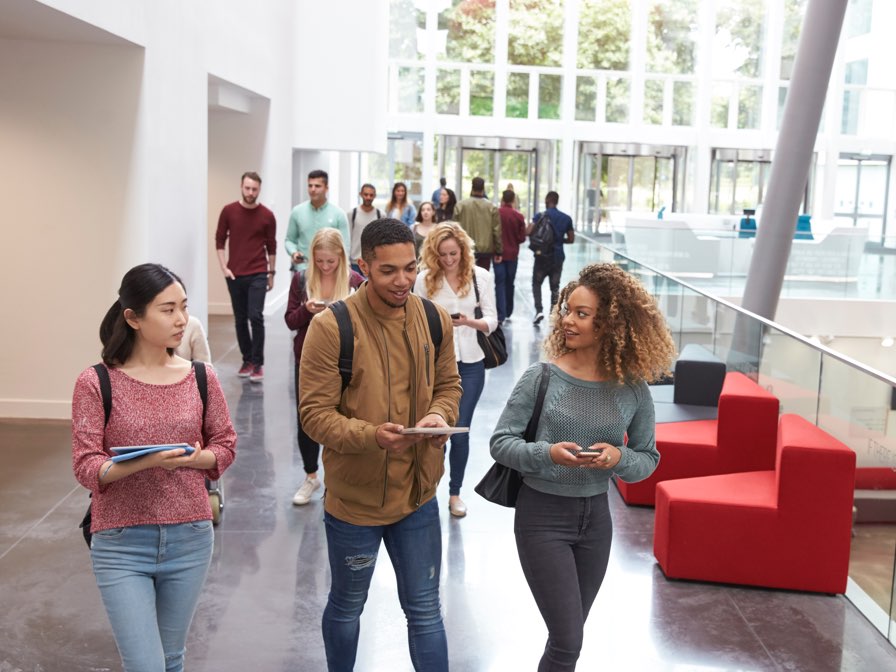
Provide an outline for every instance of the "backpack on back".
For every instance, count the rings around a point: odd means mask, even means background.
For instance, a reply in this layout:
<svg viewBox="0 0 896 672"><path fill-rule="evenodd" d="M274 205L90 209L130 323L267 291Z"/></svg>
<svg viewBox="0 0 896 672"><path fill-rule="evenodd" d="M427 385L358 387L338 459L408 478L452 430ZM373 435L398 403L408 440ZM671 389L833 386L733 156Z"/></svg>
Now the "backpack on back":
<svg viewBox="0 0 896 672"><path fill-rule="evenodd" d="M546 213L542 213L541 217L534 223L533 229L529 237L529 247L534 253L536 257L542 257L553 256L555 249L555 232L550 218Z"/></svg>
<svg viewBox="0 0 896 672"><path fill-rule="evenodd" d="M342 393L349 386L352 376L354 343L353 336L353 327L347 305L341 300L328 305L335 315L339 332L340 347L338 367L342 381ZM434 363L438 358L443 336L441 320L439 316L438 310L430 300L420 297L423 303L430 334L434 347Z"/></svg>

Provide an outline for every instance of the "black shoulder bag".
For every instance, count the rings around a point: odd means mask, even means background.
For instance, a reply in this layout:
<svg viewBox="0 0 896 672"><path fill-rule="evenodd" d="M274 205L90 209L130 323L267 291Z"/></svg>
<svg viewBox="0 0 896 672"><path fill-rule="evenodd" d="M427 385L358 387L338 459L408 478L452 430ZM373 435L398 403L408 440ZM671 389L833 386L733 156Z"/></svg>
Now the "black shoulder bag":
<svg viewBox="0 0 896 672"><path fill-rule="evenodd" d="M486 369L490 369L499 366L507 361L508 356L505 337L499 324L494 331L488 334L477 329L476 331L478 343L485 356L484 363ZM480 305L480 296L474 270L474 287L476 298L476 305L474 311L474 315L475 319L481 319L483 316Z"/></svg>
<svg viewBox="0 0 896 672"><path fill-rule="evenodd" d="M519 491L522 484L522 476L519 471L505 465L495 462L474 489L480 495L489 501L505 507L515 507ZM542 362L542 374L533 411L523 436L524 440L528 443L534 442L536 435L546 392L550 376L550 364Z"/></svg>

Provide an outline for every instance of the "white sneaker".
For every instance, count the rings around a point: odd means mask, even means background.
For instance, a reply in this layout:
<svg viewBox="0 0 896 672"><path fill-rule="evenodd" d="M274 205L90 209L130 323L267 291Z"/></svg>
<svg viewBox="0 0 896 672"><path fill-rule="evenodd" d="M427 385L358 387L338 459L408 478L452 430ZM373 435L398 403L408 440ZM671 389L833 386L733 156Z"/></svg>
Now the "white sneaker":
<svg viewBox="0 0 896 672"><path fill-rule="evenodd" d="M295 494L292 500L294 505L305 505L310 501L313 494L316 491L321 487L320 479L316 478L306 477L306 478Z"/></svg>

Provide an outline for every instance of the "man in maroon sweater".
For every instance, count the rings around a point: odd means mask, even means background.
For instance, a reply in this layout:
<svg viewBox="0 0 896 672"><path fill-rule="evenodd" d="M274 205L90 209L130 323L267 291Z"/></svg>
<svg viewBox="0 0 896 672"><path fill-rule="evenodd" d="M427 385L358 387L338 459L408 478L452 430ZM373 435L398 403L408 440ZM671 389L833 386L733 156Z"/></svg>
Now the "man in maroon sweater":
<svg viewBox="0 0 896 672"><path fill-rule="evenodd" d="M256 172L245 172L241 179L241 200L226 205L221 211L215 237L218 260L227 283L234 314L237 338L243 362L238 374L254 383L261 383L263 379L264 349L265 331L263 313L266 292L272 290L275 271L276 223L273 213L257 201L262 180ZM229 249L225 253L225 242Z"/></svg>
<svg viewBox="0 0 896 672"><path fill-rule="evenodd" d="M526 238L526 228L524 215L513 207L515 194L511 189L503 192L501 206L498 210L501 223L503 250L500 262L496 261L494 266L495 280L496 304L499 323L511 317L514 306L515 278L517 270L519 247Z"/></svg>

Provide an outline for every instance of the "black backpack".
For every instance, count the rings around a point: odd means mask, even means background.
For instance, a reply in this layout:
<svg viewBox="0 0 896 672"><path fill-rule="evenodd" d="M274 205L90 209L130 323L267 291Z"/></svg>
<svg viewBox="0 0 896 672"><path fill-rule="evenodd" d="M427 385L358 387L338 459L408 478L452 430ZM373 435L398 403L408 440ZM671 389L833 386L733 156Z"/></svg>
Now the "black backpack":
<svg viewBox="0 0 896 672"><path fill-rule="evenodd" d="M339 332L340 344L339 361L338 365L342 383L342 393L349 385L352 377L354 344L353 335L353 328L348 309L344 301L340 300L329 305L335 316ZM443 337L441 320L437 309L431 301L423 297L419 297L423 303L430 333L434 347L434 363L438 358Z"/></svg>
<svg viewBox="0 0 896 672"><path fill-rule="evenodd" d="M102 362L93 366L98 378L104 410L104 428L108 423L112 408L112 393L111 382L107 368ZM203 408L203 426L205 422L207 400L207 374L204 362L193 361L192 365L195 371L195 377ZM89 549L92 535L90 530L92 521L91 504L88 508L79 526Z"/></svg>
<svg viewBox="0 0 896 672"><path fill-rule="evenodd" d="M550 218L546 213L542 213L541 217L534 223L533 229L529 237L529 247L534 253L536 257L540 256L542 257L553 256L555 249L555 231Z"/></svg>

